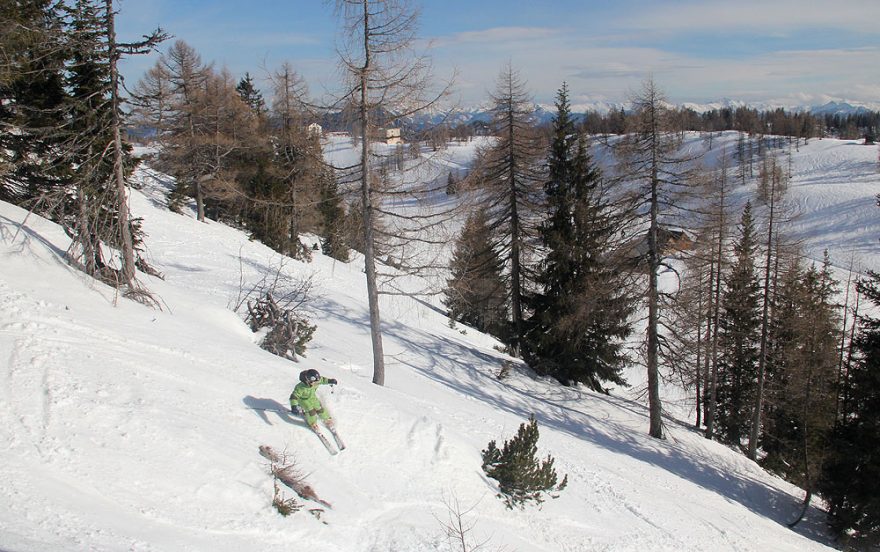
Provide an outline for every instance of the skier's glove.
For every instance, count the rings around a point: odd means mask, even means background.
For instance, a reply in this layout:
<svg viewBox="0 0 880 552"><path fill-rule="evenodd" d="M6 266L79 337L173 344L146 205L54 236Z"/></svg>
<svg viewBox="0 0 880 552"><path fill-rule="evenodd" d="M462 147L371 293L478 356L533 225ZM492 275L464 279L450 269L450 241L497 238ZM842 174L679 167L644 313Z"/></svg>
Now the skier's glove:
<svg viewBox="0 0 880 552"><path fill-rule="evenodd" d="M335 385L339 382L335 379L331 378L329 379L328 380L328 384L331 385Z"/></svg>
<svg viewBox="0 0 880 552"><path fill-rule="evenodd" d="M301 416L303 413L302 407L298 406L293 406L290 411L293 414Z"/></svg>

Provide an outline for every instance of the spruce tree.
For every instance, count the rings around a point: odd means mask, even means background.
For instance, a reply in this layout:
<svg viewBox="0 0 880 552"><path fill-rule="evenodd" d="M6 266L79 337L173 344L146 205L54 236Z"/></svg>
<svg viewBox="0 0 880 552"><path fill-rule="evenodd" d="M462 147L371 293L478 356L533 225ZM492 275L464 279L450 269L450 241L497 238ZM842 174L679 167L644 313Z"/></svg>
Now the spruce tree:
<svg viewBox="0 0 880 552"><path fill-rule="evenodd" d="M875 546L880 542L880 455L877 451L877 444L880 440L880 319L866 316L861 318L861 330L855 342L855 361L848 372L845 406L833 431L829 448L829 456L824 465L819 489L828 504L830 526L844 539ZM880 307L880 274L871 272L867 278L859 283L859 291L876 307Z"/></svg>
<svg viewBox="0 0 880 552"><path fill-rule="evenodd" d="M447 283L443 302L451 319L471 326L478 330L492 334L500 338L505 338L506 300L503 274L503 260L493 246L491 231L485 211L481 210L469 216L456 243L450 265L451 276Z"/></svg>
<svg viewBox="0 0 880 552"><path fill-rule="evenodd" d="M105 265L101 244L115 241L118 219L114 207L115 194L113 190L114 166L112 156L108 154L108 145L113 143L112 125L113 121L109 57L107 42L104 36L106 12L89 0L78 0L70 9L71 26L69 34L69 42L72 55L67 81L69 87L67 138L65 145L69 153L71 165L75 167L71 197L75 197L73 208L64 214L65 225L73 230L72 259L83 267L86 273L95 276Z"/></svg>
<svg viewBox="0 0 880 552"><path fill-rule="evenodd" d="M345 212L335 176L332 170L326 169L320 177L320 200L319 209L322 220L321 226L322 248L324 254L346 263L349 259L349 246L347 242L345 228Z"/></svg>
<svg viewBox="0 0 880 552"><path fill-rule="evenodd" d="M256 87L250 74L246 72L244 77L240 80L235 89L239 94L243 102L250 107L253 112L259 116L266 114L266 104L261 92Z"/></svg>
<svg viewBox="0 0 880 552"><path fill-rule="evenodd" d="M762 439L763 465L805 489L804 506L808 504L820 472L835 419L839 320L832 300L837 284L832 280L827 261L823 269L811 266L805 270L796 259L784 274L780 286L778 304L775 310L774 357L768 368L766 406Z"/></svg>
<svg viewBox="0 0 880 552"><path fill-rule="evenodd" d="M447 178L446 189L446 195L453 195L457 193L457 183L454 176L452 171L449 171Z"/></svg>
<svg viewBox="0 0 880 552"><path fill-rule="evenodd" d="M621 341L632 331L627 320L632 311L632 301L614 262L613 241L618 229L609 204L603 198L602 175L591 159L585 137L576 132L571 119L567 88L564 84L557 94L557 114L554 120L554 137L550 147L545 193L550 215L541 228L542 240L547 252L537 279L541 289L530 303L534 313L529 320L527 339L528 352L537 369L565 383L579 382L601 391L603 382L624 384L620 372L624 358Z"/></svg>
<svg viewBox="0 0 880 552"><path fill-rule="evenodd" d="M734 247L735 261L727 278L722 303L723 314L719 321L719 378L717 390L716 421L721 438L728 443L740 446L742 438L748 435L756 382L758 356L760 351L761 295L760 285L757 279L755 264L756 249L754 224L751 213L751 203L747 203L742 213L739 238Z"/></svg>
<svg viewBox="0 0 880 552"><path fill-rule="evenodd" d="M4 129L0 134L0 200L31 206L44 194L63 189L67 182L69 165L60 152L65 136L58 130L64 126L67 95L64 86L64 74L67 51L64 38L64 15L58 3L51 0L18 0L0 3L0 19L4 22L0 34L0 124ZM46 203L37 206L39 212L46 213Z"/></svg>

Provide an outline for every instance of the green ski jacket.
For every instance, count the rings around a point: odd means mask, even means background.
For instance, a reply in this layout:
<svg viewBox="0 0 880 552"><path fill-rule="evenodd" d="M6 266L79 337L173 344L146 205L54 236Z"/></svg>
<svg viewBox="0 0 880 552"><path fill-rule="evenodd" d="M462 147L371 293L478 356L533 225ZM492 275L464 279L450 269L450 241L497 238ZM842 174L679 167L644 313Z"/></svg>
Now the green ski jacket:
<svg viewBox="0 0 880 552"><path fill-rule="evenodd" d="M323 408L316 394L317 387L320 385L326 385L329 383L327 378L321 377L317 385L311 386L300 382L295 387L290 396L290 404L292 408L299 406L307 413L314 411L321 411Z"/></svg>

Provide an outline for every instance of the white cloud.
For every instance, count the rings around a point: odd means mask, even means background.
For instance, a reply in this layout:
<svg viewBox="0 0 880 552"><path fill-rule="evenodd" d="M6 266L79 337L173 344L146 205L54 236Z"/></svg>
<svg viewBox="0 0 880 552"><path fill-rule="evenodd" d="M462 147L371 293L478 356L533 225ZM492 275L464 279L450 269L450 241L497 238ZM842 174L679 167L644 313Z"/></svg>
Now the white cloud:
<svg viewBox="0 0 880 552"><path fill-rule="evenodd" d="M777 33L806 28L828 28L878 34L877 22L880 18L880 3L876 0L739 0L735 2L710 0L686 0L675 2L661 2L651 3L651 7L625 14L618 24L623 27L664 31L697 30L722 30L728 32L739 32L758 29Z"/></svg>
<svg viewBox="0 0 880 552"><path fill-rule="evenodd" d="M508 44L525 41L545 40L562 35L563 30L541 27L513 27L497 27L474 31L461 32L437 39L435 43L438 47L455 44L496 43Z"/></svg>
<svg viewBox="0 0 880 552"><path fill-rule="evenodd" d="M880 83L880 47L843 49L793 50L767 53L745 59L706 59L696 55L666 51L660 48L621 48L575 45L565 37L556 36L551 40L528 44L509 44L505 47L481 49L479 56L460 55L471 50L467 47L439 49L435 60L439 71L455 65L460 71L459 88L464 101L480 102L494 85L494 79L501 67L509 61L518 69L539 102L549 102L563 81L568 81L573 93L624 101L651 74L673 101L711 101L727 97L750 100L783 97L800 92L814 96L827 94L863 102L876 102L880 97L876 83Z"/></svg>

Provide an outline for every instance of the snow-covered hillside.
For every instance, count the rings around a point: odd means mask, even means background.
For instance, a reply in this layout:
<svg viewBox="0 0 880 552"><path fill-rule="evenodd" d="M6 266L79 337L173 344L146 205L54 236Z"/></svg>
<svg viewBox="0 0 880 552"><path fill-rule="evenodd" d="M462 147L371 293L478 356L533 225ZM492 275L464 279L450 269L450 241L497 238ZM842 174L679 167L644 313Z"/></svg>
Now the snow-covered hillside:
<svg viewBox="0 0 880 552"><path fill-rule="evenodd" d="M517 368L501 382L494 375L506 360L491 338L460 326L452 329L435 304L398 295L382 298L387 363L386 388L371 384L371 356L361 259L342 264L316 253L312 263L285 260L236 230L169 212L164 205L167 181L141 168L142 191L132 191L133 214L144 218L150 261L166 278L140 277L164 307L160 312L121 298L68 267L62 256L69 240L56 225L20 209L0 204L0 551L136 551L309 549L314 551L411 552L450 550L443 527L453 504L460 504L475 543L489 540L486 550L550 551L825 550L821 511L814 508L795 532L784 527L797 510L802 493L724 446L708 441L683 422L667 418L667 441L647 437L647 411L638 401L556 386ZM836 260L847 261L854 250L868 267L880 269L880 218L873 199L880 190L875 148L822 139L793 154L795 181L790 195L806 212L796 227L812 255L828 246ZM313 281L310 315L318 327L305 358L294 364L260 350L247 326L230 309L243 289L270 269ZM480 468L480 452L490 440L508 440L531 413L539 420L541 453L554 455L558 472L568 474L568 488L538 509L507 511ZM284 412L299 371L310 367L340 382L320 389L349 448L332 457L303 423ZM318 495L333 505L318 519L303 511L285 519L272 508L273 485L258 447L264 444L289 453Z"/></svg>

